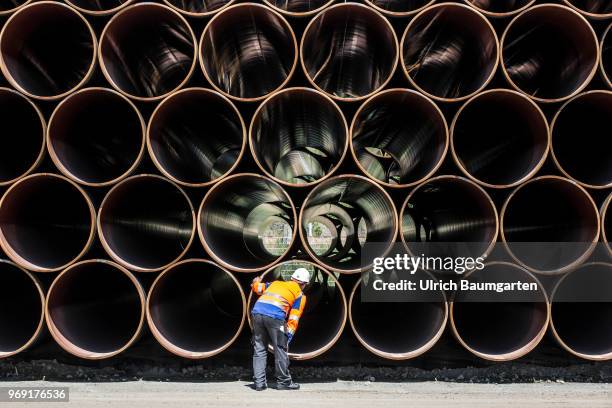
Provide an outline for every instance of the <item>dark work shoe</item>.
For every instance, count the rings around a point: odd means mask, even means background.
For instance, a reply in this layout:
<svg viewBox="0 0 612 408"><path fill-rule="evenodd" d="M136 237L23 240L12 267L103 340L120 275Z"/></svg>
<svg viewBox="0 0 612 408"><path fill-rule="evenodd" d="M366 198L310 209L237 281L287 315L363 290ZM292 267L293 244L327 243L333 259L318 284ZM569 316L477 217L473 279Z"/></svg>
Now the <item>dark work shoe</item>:
<svg viewBox="0 0 612 408"><path fill-rule="evenodd" d="M291 383L286 385L284 384L280 384L277 386L277 390L298 390L300 389L300 385L297 383Z"/></svg>
<svg viewBox="0 0 612 408"><path fill-rule="evenodd" d="M256 386L253 388L257 391L263 391L267 389L267 386L265 385L261 385L263 386Z"/></svg>

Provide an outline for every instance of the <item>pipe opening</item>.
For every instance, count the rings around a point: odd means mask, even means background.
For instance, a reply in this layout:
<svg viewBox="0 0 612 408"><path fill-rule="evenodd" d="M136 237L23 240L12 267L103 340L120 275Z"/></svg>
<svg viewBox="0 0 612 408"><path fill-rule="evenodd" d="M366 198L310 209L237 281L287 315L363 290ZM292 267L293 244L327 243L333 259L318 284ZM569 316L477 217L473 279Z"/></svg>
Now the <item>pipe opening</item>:
<svg viewBox="0 0 612 408"><path fill-rule="evenodd" d="M390 79L397 63L397 40L390 24L383 16L365 5L350 3L330 7L311 20L304 33L301 45L301 54L303 67L308 79L317 87L336 98L353 99L363 98L382 88Z"/></svg>
<svg viewBox="0 0 612 408"><path fill-rule="evenodd" d="M612 14L612 1L608 0L564 0L564 2L571 6L575 7L577 9L595 17L599 17L603 18L608 17Z"/></svg>
<svg viewBox="0 0 612 408"><path fill-rule="evenodd" d="M24 270L9 262L0 260L0 287L5 289L0 299L0 358L11 356L21 351L29 345L38 336L43 320L44 296L42 290L34 277Z"/></svg>
<svg viewBox="0 0 612 408"><path fill-rule="evenodd" d="M383 256L393 244L397 231L397 214L393 203L388 195L380 186L365 178L358 176L337 176L323 182L313 189L304 202L300 216L301 228L300 232L305 249L320 262L332 269L341 272L356 272L370 265L375 257ZM362 251L363 245L372 244L367 256Z"/></svg>
<svg viewBox="0 0 612 408"><path fill-rule="evenodd" d="M498 41L494 30L486 18L470 7L458 4L445 4L426 9L412 20L405 31L402 41L402 58L404 71L414 85L436 98L447 99L455 99L466 98L482 89L490 80L497 66L498 50Z"/></svg>
<svg viewBox="0 0 612 408"><path fill-rule="evenodd" d="M440 165L445 155L448 141L446 123L440 110L429 99L411 91L398 89L382 92L364 103L356 115L351 128L353 153L362 170L371 178L393 186L405 186L417 183L432 174Z"/></svg>
<svg viewBox="0 0 612 408"><path fill-rule="evenodd" d="M147 3L130 6L115 15L104 29L100 41L100 62L104 73L110 83L118 89L135 98L159 98L179 88L190 76L195 65L195 37L188 24L178 13L163 5Z"/></svg>
<svg viewBox="0 0 612 408"><path fill-rule="evenodd" d="M12 15L5 25L0 36L0 52L2 60L2 70L7 79L18 89L36 98L58 98L79 86L91 72L95 63L95 37L89 24L80 14L64 4L53 2L40 2L26 6Z"/></svg>
<svg viewBox="0 0 612 408"><path fill-rule="evenodd" d="M603 207L601 214L602 224L602 240L607 247L612 256L612 246L610 240L612 237L612 216L608 214L608 210L611 206L612 198L612 193L606 200Z"/></svg>
<svg viewBox="0 0 612 408"><path fill-rule="evenodd" d="M134 0L103 0L105 1L97 0L66 0L66 2L76 7L93 13L97 13L115 10L116 9L130 3Z"/></svg>
<svg viewBox="0 0 612 408"><path fill-rule="evenodd" d="M0 13L8 13L12 11L13 11L19 7L24 5L30 1L32 0L0 0Z"/></svg>
<svg viewBox="0 0 612 408"><path fill-rule="evenodd" d="M200 260L190 260L174 265L161 274L151 289L148 302L148 315L152 331L163 346L176 355L188 358L205 358L217 354L229 346L238 335L244 323L245 305L244 295L237 281L229 273L212 262Z"/></svg>
<svg viewBox="0 0 612 408"><path fill-rule="evenodd" d="M14 91L4 88L0 88L0 121L3 127L2 143L0 147L0 185L11 183L29 172L37 164L44 154L44 138L45 126L43 118L34 104Z"/></svg>
<svg viewBox="0 0 612 408"><path fill-rule="evenodd" d="M486 254L496 240L498 228L497 213L495 206L486 192L476 184L464 178L453 176L440 176L417 186L408 196L402 209L401 218L401 238L409 252L418 255L427 252L429 256L470 256L475 258ZM438 243L448 243L448 245L435 245Z"/></svg>
<svg viewBox="0 0 612 408"><path fill-rule="evenodd" d="M557 271L576 263L589 254L599 234L599 222L598 211L588 193L576 184L566 179L553 176L548 176L535 179L519 187L510 195L503 208L501 217L502 227L502 237L511 253L521 263L531 269L542 271ZM542 250L533 250L539 246Z"/></svg>
<svg viewBox="0 0 612 408"><path fill-rule="evenodd" d="M347 318L347 307L345 295L335 275L311 262L303 261L290 261L282 263L267 271L263 276L263 282L271 282L277 280L289 280L292 273L299 267L309 270L311 277L310 283L304 288L304 294L307 299L305 308L299 322L299 326L289 348L289 355L291 359L302 360L310 359L322 354L333 346L342 333ZM249 311L253 307L257 298L252 292L249 297Z"/></svg>
<svg viewBox="0 0 612 408"><path fill-rule="evenodd" d="M384 12L395 15L407 15L415 13L424 8L434 3L434 0L369 0L365 2L372 4L375 7L382 10Z"/></svg>
<svg viewBox="0 0 612 408"><path fill-rule="evenodd" d="M464 172L478 181L491 187L509 187L525 180L541 167L548 151L548 125L545 117L537 105L523 95L508 90L494 90L482 93L467 102L460 110L453 125L452 135L453 149L457 163Z"/></svg>
<svg viewBox="0 0 612 408"><path fill-rule="evenodd" d="M282 16L262 5L252 4L240 4L229 8L215 16L206 27L202 35L200 47L200 60L204 73L212 85L229 96L238 99L260 99L284 85L292 74L297 62L297 44L292 28Z"/></svg>
<svg viewBox="0 0 612 408"><path fill-rule="evenodd" d="M432 347L442 334L445 327L447 316L447 308L445 294L441 291L431 295L431 300L435 295L436 301L373 302L361 301L361 279L353 289L350 306L351 325L359 341L369 350L375 354L384 358L396 360L413 358L424 353ZM414 276L415 280L423 279L433 279L428 273L419 270Z"/></svg>
<svg viewBox="0 0 612 408"><path fill-rule="evenodd" d="M536 0L467 0L472 6L486 12L498 14L509 14L520 10L532 4Z"/></svg>
<svg viewBox="0 0 612 408"><path fill-rule="evenodd" d="M253 118L251 129L251 139L253 154L258 164L264 172L280 181L295 185L311 184L333 172L343 159L347 144L347 129L343 114L334 102L316 91L299 88L293 88L279 93L264 102Z"/></svg>
<svg viewBox="0 0 612 408"><path fill-rule="evenodd" d="M609 291L612 275L612 264L591 263L582 266L566 275L559 282L553 294L551 307L553 333L562 346L574 354L580 357L593 360L604 360L612 358L612 301Z"/></svg>
<svg viewBox="0 0 612 408"><path fill-rule="evenodd" d="M526 94L544 101L552 101L566 98L578 92L587 84L594 74L598 59L598 42L593 30L585 19L571 9L556 5L541 5L530 9L517 17L508 25L502 39L502 60L505 74L514 86Z"/></svg>
<svg viewBox="0 0 612 408"><path fill-rule="evenodd" d="M232 3L235 0L163 0L167 3L179 9L189 13L198 14L207 14L212 13L221 9Z"/></svg>
<svg viewBox="0 0 612 408"><path fill-rule="evenodd" d="M271 6L285 13L300 16L311 14L323 8L332 2L329 0L317 0L313 1L309 0L263 0Z"/></svg>
<svg viewBox="0 0 612 408"><path fill-rule="evenodd" d="M612 153L607 142L608 140L609 118L612 117L612 92L604 91L591 91L576 97L563 106L552 123L552 149L555 160L562 171L572 178L588 186L602 188L612 186Z"/></svg>
<svg viewBox="0 0 612 408"><path fill-rule="evenodd" d="M603 36L601 47L601 67L603 76L608 85L608 87L612 88L612 42L610 33L611 29L610 30L611 24L605 32Z"/></svg>
<svg viewBox="0 0 612 408"><path fill-rule="evenodd" d="M527 271L515 265L506 263L487 264L484 269L475 271L465 278L473 283L480 282L509 282L535 283L538 287L538 293L530 292L524 296L519 292L514 292L512 301L508 301L508 294L491 292L467 291L457 291L451 307L453 330L461 343L471 352L485 359L500 361L514 360L526 354L535 348L545 334L548 325L549 313L546 294L538 280Z"/></svg>
<svg viewBox="0 0 612 408"><path fill-rule="evenodd" d="M141 271L154 271L166 267L177 260L186 252L195 233L193 208L189 199L181 189L173 183L158 176L144 175L129 178L116 185L106 196L100 207L98 221L99 233L103 244L111 256L120 263L129 268Z"/></svg>
<svg viewBox="0 0 612 408"><path fill-rule="evenodd" d="M252 272L262 270L279 260L287 253L293 241L295 224L295 209L289 197L282 187L273 181L254 174L240 174L224 179L213 187L203 199L199 212L199 231L201 242L211 257L230 269L241 272Z"/></svg>
<svg viewBox="0 0 612 408"><path fill-rule="evenodd" d="M78 259L88 248L93 238L94 224L94 209L85 193L73 183L62 177L48 174L37 174L22 179L7 190L0 203L0 242L7 255L18 264L25 268L43 272L48 272L61 269Z"/></svg>
<svg viewBox="0 0 612 408"><path fill-rule="evenodd" d="M48 131L48 145L51 157L59 169L70 177L85 184L98 185L111 183L125 176L138 162L142 152L144 141L142 120L135 106L124 97L110 90L98 88L90 88L71 95L58 106L52 116Z"/></svg>
<svg viewBox="0 0 612 408"><path fill-rule="evenodd" d="M119 353L131 345L140 331L143 320L144 295L137 281L130 273L107 261L85 261L68 269L57 277L48 293L47 318L50 331L58 344L68 352L81 358L94 359L107 358Z"/></svg>
<svg viewBox="0 0 612 408"><path fill-rule="evenodd" d="M188 185L202 185L215 181L230 172L237 164L241 156L246 137L244 126L240 114L231 102L220 95L211 91L200 88L186 90L173 94L162 102L152 116L148 131L149 145L152 158L159 169L174 181Z"/></svg>

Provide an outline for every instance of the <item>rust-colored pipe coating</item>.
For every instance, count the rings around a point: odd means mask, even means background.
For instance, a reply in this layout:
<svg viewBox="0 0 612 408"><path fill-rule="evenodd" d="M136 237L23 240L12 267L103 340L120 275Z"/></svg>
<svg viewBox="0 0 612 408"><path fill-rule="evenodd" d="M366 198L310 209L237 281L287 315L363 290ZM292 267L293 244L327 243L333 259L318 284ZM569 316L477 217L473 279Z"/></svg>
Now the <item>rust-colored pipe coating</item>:
<svg viewBox="0 0 612 408"><path fill-rule="evenodd" d="M97 259L80 262L71 266L56 277L48 291L45 313L49 330L56 342L67 352L81 358L95 360L109 358L124 351L138 339L144 323L145 309L145 293L140 284L131 272L110 261Z"/></svg>

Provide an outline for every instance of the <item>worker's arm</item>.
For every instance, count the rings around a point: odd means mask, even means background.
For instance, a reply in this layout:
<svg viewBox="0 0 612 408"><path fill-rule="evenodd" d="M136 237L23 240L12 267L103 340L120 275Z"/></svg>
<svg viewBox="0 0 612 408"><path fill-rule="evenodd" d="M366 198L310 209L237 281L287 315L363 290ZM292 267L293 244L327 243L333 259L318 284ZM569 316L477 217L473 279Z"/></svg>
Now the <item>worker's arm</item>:
<svg viewBox="0 0 612 408"><path fill-rule="evenodd" d="M287 330L288 338L289 342L290 342L297 329L299 321L301 317L306 304L306 296L302 295L295 300L289 313L287 325Z"/></svg>
<svg viewBox="0 0 612 408"><path fill-rule="evenodd" d="M258 295L262 295L265 290L267 289L270 284L271 283L267 283L261 282L261 278L262 277L258 276L253 279L251 287L253 292Z"/></svg>

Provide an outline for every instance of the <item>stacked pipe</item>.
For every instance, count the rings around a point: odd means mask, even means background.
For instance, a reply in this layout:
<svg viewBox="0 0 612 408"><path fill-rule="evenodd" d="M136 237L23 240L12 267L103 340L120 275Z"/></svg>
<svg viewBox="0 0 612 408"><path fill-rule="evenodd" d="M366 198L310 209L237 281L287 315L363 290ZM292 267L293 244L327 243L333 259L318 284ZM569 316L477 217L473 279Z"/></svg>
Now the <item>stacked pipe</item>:
<svg viewBox="0 0 612 408"><path fill-rule="evenodd" d="M183 358L204 359L225 351L250 330L250 310L257 298L244 283L261 274L264 280L286 279L300 265L311 272L306 310L289 351L292 359L306 360L325 354L334 360L334 345L342 338L384 359L405 360L426 354L446 332L475 357L495 361L513 360L533 351L548 330L567 354L590 360L612 359L610 279L612 275L612 150L608 147L612 113L612 7L611 1L467 0L453 3L431 0L345 2L292 0L234 4L234 0L167 0L150 2L81 0L49 1L0 0L0 257L0 356L11 357L35 345L48 332L61 348L82 359L104 359L122 353L149 334L167 351ZM535 295L513 298L437 290L431 299L402 302L370 302L361 290L375 259L399 248L419 257L426 243L457 257L465 254L451 243L465 243L472 256L494 257L480 270L467 271L466 281L527 282L536 285ZM422 269L410 279L446 280L439 271Z"/></svg>

